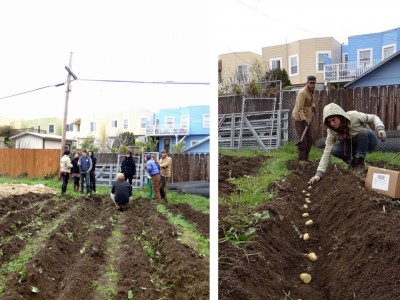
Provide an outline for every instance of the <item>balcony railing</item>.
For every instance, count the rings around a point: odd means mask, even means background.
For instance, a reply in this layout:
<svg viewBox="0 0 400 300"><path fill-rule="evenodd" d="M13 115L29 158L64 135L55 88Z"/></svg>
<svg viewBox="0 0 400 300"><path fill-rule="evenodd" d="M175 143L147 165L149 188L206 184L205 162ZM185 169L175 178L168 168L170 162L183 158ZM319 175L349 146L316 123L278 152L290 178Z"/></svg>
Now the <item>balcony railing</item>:
<svg viewBox="0 0 400 300"><path fill-rule="evenodd" d="M379 60L374 60L371 64L367 64L363 65L358 62L353 62L333 64L328 64L324 66L324 82L348 82L353 80L357 78L381 62L380 58Z"/></svg>
<svg viewBox="0 0 400 300"><path fill-rule="evenodd" d="M166 127L151 125L147 125L146 128L146 135L188 135L189 133L189 128L171 127Z"/></svg>

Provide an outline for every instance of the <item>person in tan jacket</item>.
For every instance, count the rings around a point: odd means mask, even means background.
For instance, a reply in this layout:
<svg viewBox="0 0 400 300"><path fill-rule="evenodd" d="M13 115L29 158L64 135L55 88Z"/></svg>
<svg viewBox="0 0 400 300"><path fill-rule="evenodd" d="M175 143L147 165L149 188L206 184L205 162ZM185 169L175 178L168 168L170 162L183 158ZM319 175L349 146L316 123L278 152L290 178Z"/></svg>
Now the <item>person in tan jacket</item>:
<svg viewBox="0 0 400 300"><path fill-rule="evenodd" d="M295 122L295 129L297 134L299 138L301 137L311 121L312 115L315 111L314 94L315 87L316 81L316 77L312 75L307 77L307 84L301 89L297 95L295 104L294 108L292 112L292 118ZM309 128L306 133L302 142L297 145L298 155L298 159L300 163L309 163L309 154L312 146L314 142L312 132Z"/></svg>
<svg viewBox="0 0 400 300"><path fill-rule="evenodd" d="M160 168L160 174L161 176L159 189L160 191L161 199L165 200L166 201L167 200L166 195L166 190L168 181L171 176L171 170L172 160L168 155L167 151L164 149L161 153L161 158L159 162Z"/></svg>
<svg viewBox="0 0 400 300"><path fill-rule="evenodd" d="M323 108L323 117L324 123L327 128L327 136L324 151L319 163L315 176L310 179L309 184L314 184L320 181L324 176L332 155L341 159L355 172L360 173L364 172L365 168L364 164L367 153L372 151L377 147L378 143L377 135L383 143L386 138L386 134L384 125L380 118L373 114L368 114L360 112L354 110L345 112L340 106L334 103L330 103ZM377 136L376 136L369 126L374 126Z"/></svg>

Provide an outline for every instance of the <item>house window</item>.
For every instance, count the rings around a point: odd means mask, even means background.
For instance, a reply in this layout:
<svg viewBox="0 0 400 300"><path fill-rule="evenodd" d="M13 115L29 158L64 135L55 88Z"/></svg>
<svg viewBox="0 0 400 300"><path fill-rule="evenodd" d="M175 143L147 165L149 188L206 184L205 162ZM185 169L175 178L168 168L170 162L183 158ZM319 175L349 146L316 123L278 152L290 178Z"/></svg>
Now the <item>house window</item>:
<svg viewBox="0 0 400 300"><path fill-rule="evenodd" d="M72 132L73 130L73 125L71 122L70 124L66 124L66 131L68 132Z"/></svg>
<svg viewBox="0 0 400 300"><path fill-rule="evenodd" d="M330 52L328 51L320 52L319 50L316 54L316 72L317 72L321 73L324 72L324 68L326 60L326 58L329 58L330 56Z"/></svg>
<svg viewBox="0 0 400 300"><path fill-rule="evenodd" d="M203 128L210 128L210 114L203 114Z"/></svg>
<svg viewBox="0 0 400 300"><path fill-rule="evenodd" d="M298 55L292 55L294 56L289 56L289 70L290 72L289 76L294 76L298 75Z"/></svg>
<svg viewBox="0 0 400 300"><path fill-rule="evenodd" d="M358 50L357 53L357 65L362 68L365 67L370 67L372 64L372 51L373 53L372 49L364 49L362 50Z"/></svg>
<svg viewBox="0 0 400 300"><path fill-rule="evenodd" d="M188 130L189 128L189 115L183 115L181 116L180 117L180 128L183 129Z"/></svg>
<svg viewBox="0 0 400 300"><path fill-rule="evenodd" d="M163 143L164 145L164 150L168 151L169 152L171 144L171 139L164 139Z"/></svg>
<svg viewBox="0 0 400 300"><path fill-rule="evenodd" d="M96 122L90 122L90 132L95 132L96 130Z"/></svg>
<svg viewBox="0 0 400 300"><path fill-rule="evenodd" d="M165 118L165 127L168 128L173 128L174 126L174 117L170 116L166 117Z"/></svg>
<svg viewBox="0 0 400 300"><path fill-rule="evenodd" d="M48 133L53 133L54 135L55 131L55 125L53 124L48 124Z"/></svg>
<svg viewBox="0 0 400 300"><path fill-rule="evenodd" d="M160 124L160 119L159 118L155 118L154 123L155 126L159 126Z"/></svg>
<svg viewBox="0 0 400 300"><path fill-rule="evenodd" d="M148 118L140 118L140 128L145 128L148 124L149 126L149 122Z"/></svg>
<svg viewBox="0 0 400 300"><path fill-rule="evenodd" d="M112 120L111 123L111 128L117 128L117 120Z"/></svg>
<svg viewBox="0 0 400 300"><path fill-rule="evenodd" d="M396 44L390 44L392 45L387 45L382 47L382 60L386 59L396 52Z"/></svg>
<svg viewBox="0 0 400 300"><path fill-rule="evenodd" d="M282 58L271 58L269 61L269 66L270 70L278 69L282 69Z"/></svg>
<svg viewBox="0 0 400 300"><path fill-rule="evenodd" d="M348 53L343 53L342 56L342 62L347 64L348 62Z"/></svg>
<svg viewBox="0 0 400 300"><path fill-rule="evenodd" d="M241 65L237 66L237 78L239 82L244 82L248 81L248 69L247 65Z"/></svg>
<svg viewBox="0 0 400 300"><path fill-rule="evenodd" d="M124 119L123 122L123 129L128 129L128 119Z"/></svg>

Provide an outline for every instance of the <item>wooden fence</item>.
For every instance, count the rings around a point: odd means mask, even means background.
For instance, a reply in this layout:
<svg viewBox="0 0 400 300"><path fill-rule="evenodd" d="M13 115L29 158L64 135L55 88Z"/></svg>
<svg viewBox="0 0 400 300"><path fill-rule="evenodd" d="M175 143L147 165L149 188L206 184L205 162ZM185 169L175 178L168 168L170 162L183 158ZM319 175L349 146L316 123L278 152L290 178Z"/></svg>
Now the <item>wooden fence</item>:
<svg viewBox="0 0 400 300"><path fill-rule="evenodd" d="M370 114L374 114L380 117L384 124L386 130L400 130L400 105L399 100L400 90L400 86L379 86L381 87L352 88L324 91L315 91L314 98L316 105L317 113L311 125L316 139L326 136L326 128L323 124L323 110L324 106L332 102L337 104L342 107L345 111L354 110Z"/></svg>
<svg viewBox="0 0 400 300"><path fill-rule="evenodd" d="M35 177L43 178L49 175L58 173L60 160L60 149L24 149L2 148L0 151L0 175L16 177L18 176ZM172 154L172 175L171 182L206 180L209 181L210 175L210 163L209 154L200 153L198 154ZM117 154L111 153L98 153L96 155L98 164L117 164Z"/></svg>

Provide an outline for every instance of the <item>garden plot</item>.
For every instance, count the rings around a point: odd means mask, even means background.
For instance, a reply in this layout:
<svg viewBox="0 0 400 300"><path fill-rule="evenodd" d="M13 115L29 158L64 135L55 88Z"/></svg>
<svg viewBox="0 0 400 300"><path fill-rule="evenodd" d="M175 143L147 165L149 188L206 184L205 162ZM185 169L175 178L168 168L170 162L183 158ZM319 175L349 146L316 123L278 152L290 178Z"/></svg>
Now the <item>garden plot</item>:
<svg viewBox="0 0 400 300"><path fill-rule="evenodd" d="M219 299L307 299L311 300L332 299L400 299L399 270L398 265L400 261L400 207L399 202L365 189L363 179L348 171L330 166L326 178L310 189L307 182L315 173L317 163L302 168L295 160L286 165L293 173L283 180L270 185L268 189L276 192L274 199L256 207L248 212L253 221L243 232L251 235L251 241L243 243L231 243L226 237L226 232L238 224L229 223L230 211L228 207L220 205L219 280ZM220 195L224 195L227 190L234 190L227 177L220 177ZM229 174L229 169L238 164L238 158L234 157L235 164L220 164L220 174ZM307 283L302 282L299 277L301 273L311 274L311 281ZM247 166L254 161L253 167L257 169L260 164L259 160L249 160L245 158ZM305 256L313 251L319 258L313 262ZM306 226L304 222L313 219L313 226ZM310 237L307 242L302 238L307 231ZM312 201L304 207L306 197ZM304 218L303 213L308 213L310 217ZM226 162L230 157L221 157Z"/></svg>
<svg viewBox="0 0 400 300"><path fill-rule="evenodd" d="M209 299L209 256L201 255L194 245L189 246L179 242L180 232L179 228L170 224L164 214L158 212L158 208L154 203L144 199L137 200L124 212L117 211L110 201L108 196L95 195L89 198L62 197L51 194L30 193L11 196L0 199L0 264L0 298L5 299L188 299ZM208 220L208 215L200 215ZM196 223L188 218L186 221ZM174 207L175 213L180 212Z"/></svg>

